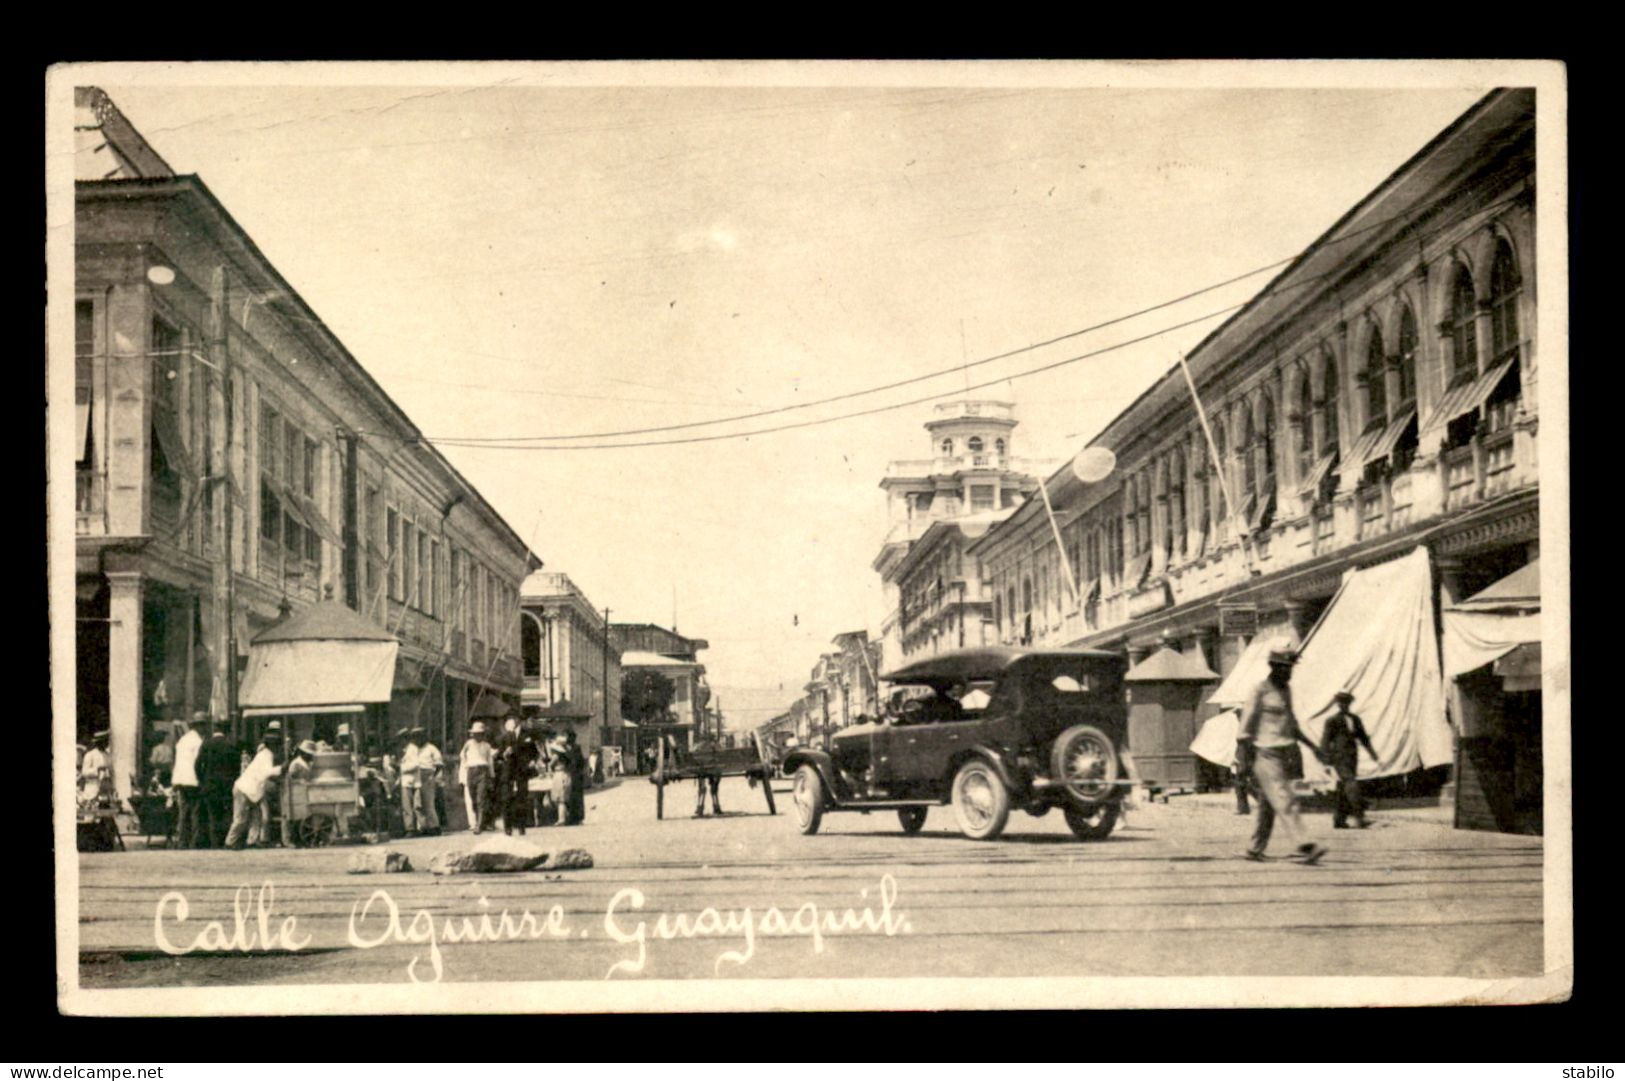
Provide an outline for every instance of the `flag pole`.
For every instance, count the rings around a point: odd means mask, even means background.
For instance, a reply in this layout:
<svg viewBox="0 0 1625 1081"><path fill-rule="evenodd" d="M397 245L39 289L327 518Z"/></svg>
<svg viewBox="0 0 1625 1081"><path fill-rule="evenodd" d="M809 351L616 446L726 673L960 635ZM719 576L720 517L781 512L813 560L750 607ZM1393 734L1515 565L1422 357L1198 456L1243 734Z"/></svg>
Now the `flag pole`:
<svg viewBox="0 0 1625 1081"><path fill-rule="evenodd" d="M1183 351L1177 351L1179 365L1193 400L1208 451L1218 477L1221 493L1235 522L1237 533L1249 571L1254 570L1251 548L1229 485L1228 475L1220 459L1207 416L1192 377Z"/></svg>

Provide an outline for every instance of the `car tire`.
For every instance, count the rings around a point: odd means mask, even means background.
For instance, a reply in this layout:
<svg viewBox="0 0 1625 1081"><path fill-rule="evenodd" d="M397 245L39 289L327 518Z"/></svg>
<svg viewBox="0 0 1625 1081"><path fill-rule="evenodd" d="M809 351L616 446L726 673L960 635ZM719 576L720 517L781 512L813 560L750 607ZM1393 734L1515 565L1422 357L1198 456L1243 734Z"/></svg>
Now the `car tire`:
<svg viewBox="0 0 1625 1081"><path fill-rule="evenodd" d="M1010 794L997 770L986 759L976 758L964 763L955 775L952 785L952 803L961 831L966 837L977 840L992 840L1002 833L1007 823L1010 810Z"/></svg>
<svg viewBox="0 0 1625 1081"><path fill-rule="evenodd" d="M792 790L799 830L803 835L812 835L818 831L825 810L826 796L823 782L817 768L810 764L804 764L795 772Z"/></svg>
<svg viewBox="0 0 1625 1081"><path fill-rule="evenodd" d="M922 830L926 820L928 808L924 807L906 807L898 809L898 815L903 832L909 835L917 834Z"/></svg>
<svg viewBox="0 0 1625 1081"><path fill-rule="evenodd" d="M1088 841L1105 839L1111 832L1119 816L1119 805L1116 802L1096 805L1089 810L1071 807L1064 808L1064 817L1069 828L1079 839Z"/></svg>
<svg viewBox="0 0 1625 1081"><path fill-rule="evenodd" d="M1118 758L1110 738L1098 727L1085 724L1071 727L1062 732L1052 746L1051 767L1053 780L1064 787L1068 795L1081 802L1092 803L1113 794L1118 774Z"/></svg>

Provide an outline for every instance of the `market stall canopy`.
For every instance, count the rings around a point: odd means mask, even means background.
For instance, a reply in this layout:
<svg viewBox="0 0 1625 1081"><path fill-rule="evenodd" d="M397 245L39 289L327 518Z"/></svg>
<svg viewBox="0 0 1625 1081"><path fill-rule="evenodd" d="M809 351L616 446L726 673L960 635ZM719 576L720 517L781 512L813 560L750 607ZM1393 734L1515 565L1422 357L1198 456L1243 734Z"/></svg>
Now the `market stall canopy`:
<svg viewBox="0 0 1625 1081"><path fill-rule="evenodd" d="M1428 551L1421 546L1399 559L1346 573L1339 591L1305 642L1291 682L1295 708L1305 733L1318 744L1335 693L1347 689L1354 697L1352 711L1361 717L1378 757L1373 763L1362 749L1358 773L1366 778L1394 775L1453 762L1453 738L1445 716L1444 690L1435 638L1432 571ZM1305 764L1307 776L1317 767L1312 759Z"/></svg>
<svg viewBox="0 0 1625 1081"><path fill-rule="evenodd" d="M1124 677L1124 682L1205 682L1217 680L1219 676L1209 668L1203 659L1195 654L1185 654L1169 646L1164 646L1128 671Z"/></svg>
<svg viewBox="0 0 1625 1081"><path fill-rule="evenodd" d="M255 637L250 648L247 668L238 702L244 708L280 707L285 709L389 702L399 647L398 639L338 602L323 600L274 625Z"/></svg>
<svg viewBox="0 0 1625 1081"><path fill-rule="evenodd" d="M1445 675L1452 679L1497 661L1522 646L1537 646L1541 639L1539 564L1536 560L1462 602L1447 607L1443 614L1442 650Z"/></svg>

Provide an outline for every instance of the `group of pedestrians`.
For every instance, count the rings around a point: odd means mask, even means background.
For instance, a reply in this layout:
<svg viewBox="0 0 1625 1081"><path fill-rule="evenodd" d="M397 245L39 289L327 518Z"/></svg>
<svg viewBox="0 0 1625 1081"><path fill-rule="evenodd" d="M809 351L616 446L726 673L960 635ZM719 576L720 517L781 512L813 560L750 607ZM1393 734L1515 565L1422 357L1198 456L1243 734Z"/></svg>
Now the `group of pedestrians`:
<svg viewBox="0 0 1625 1081"><path fill-rule="evenodd" d="M1269 676L1257 685L1243 710L1238 731L1236 762L1238 813L1246 814L1249 788L1259 797L1253 836L1244 856L1262 862L1277 820L1294 847L1290 859L1306 864L1319 863L1329 849L1308 838L1298 812L1293 783L1303 778L1303 765L1299 744L1307 746L1320 762L1333 768L1337 778L1333 826L1347 829L1351 816L1357 829L1369 826L1357 777L1358 750L1362 744L1374 760L1378 757L1360 718L1350 710L1355 696L1345 689L1334 696L1333 712L1323 728L1321 744L1317 746L1301 729L1293 706L1290 681L1299 654L1282 643L1268 653Z"/></svg>
<svg viewBox="0 0 1625 1081"><path fill-rule="evenodd" d="M262 744L245 769L239 751L227 737L224 724L213 720L205 711L197 711L180 737L158 744L166 753L153 756L153 784L167 796L174 814L172 843L179 848L220 848L260 842L264 832L264 802L274 769L274 754L269 747L279 746L280 732L268 733L270 744ZM95 748L81 763L82 777L106 768L105 733L96 733Z"/></svg>
<svg viewBox="0 0 1625 1081"><path fill-rule="evenodd" d="M531 737L516 714L508 714L495 744L483 721L475 721L459 757L459 777L469 802L470 829L476 834L495 827L496 819L501 818L505 834L524 834L529 824L577 825L585 820L585 791L588 781L588 763L572 731L544 733L541 742Z"/></svg>

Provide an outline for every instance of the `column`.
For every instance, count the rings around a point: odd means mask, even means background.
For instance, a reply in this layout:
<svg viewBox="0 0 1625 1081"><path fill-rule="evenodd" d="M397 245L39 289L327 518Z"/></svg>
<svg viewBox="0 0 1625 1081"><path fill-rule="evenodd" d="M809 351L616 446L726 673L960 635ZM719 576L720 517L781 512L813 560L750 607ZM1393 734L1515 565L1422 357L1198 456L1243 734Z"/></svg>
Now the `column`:
<svg viewBox="0 0 1625 1081"><path fill-rule="evenodd" d="M110 591L109 626L108 689L110 725L109 749L116 788L122 800L132 795L131 780L138 767L142 703L143 575L136 571L107 573Z"/></svg>

